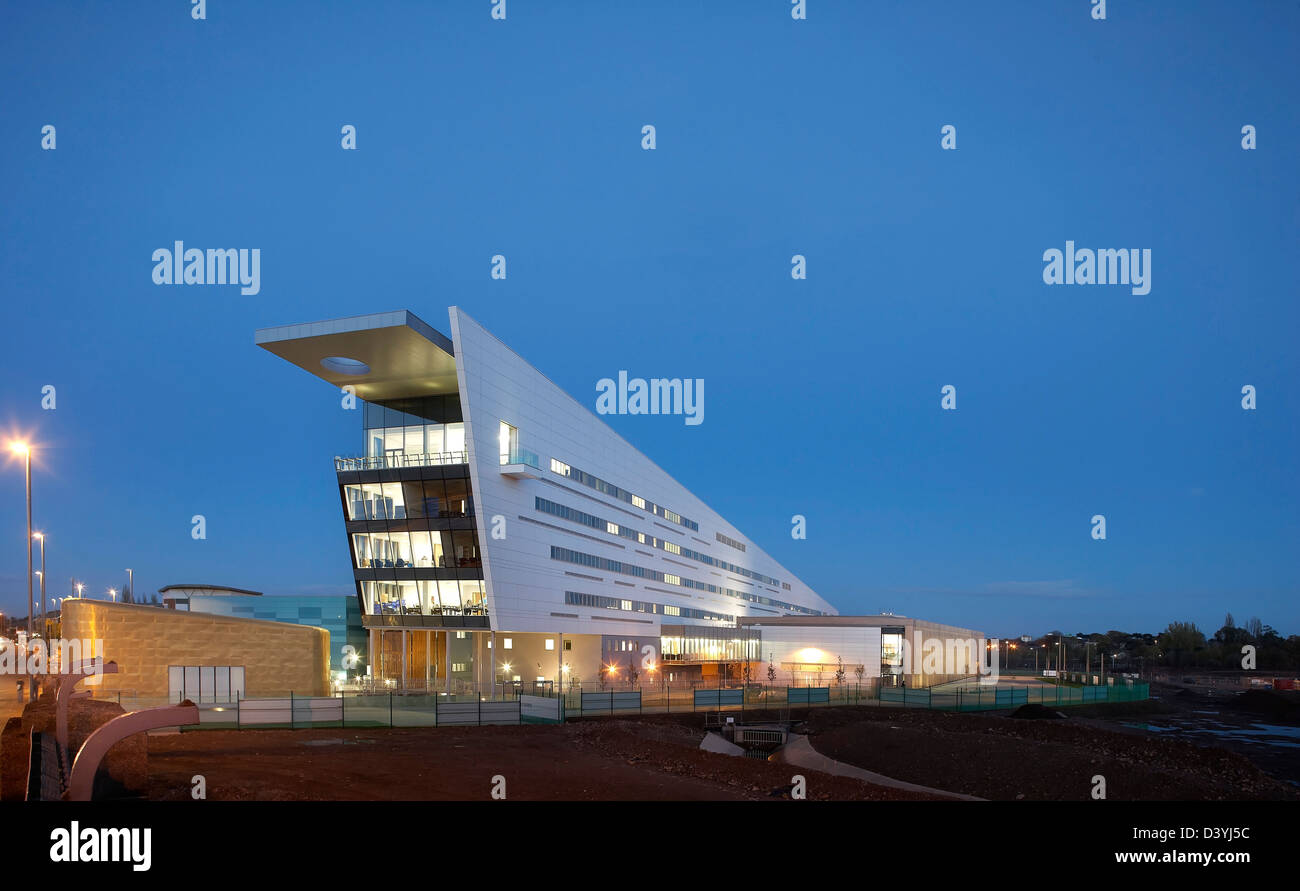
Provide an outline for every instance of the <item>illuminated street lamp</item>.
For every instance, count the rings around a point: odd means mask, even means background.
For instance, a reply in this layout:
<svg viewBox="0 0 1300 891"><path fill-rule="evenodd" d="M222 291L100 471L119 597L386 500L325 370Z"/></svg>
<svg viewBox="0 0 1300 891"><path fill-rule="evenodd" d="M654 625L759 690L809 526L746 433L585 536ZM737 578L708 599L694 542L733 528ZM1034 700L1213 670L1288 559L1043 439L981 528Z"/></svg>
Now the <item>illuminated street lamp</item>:
<svg viewBox="0 0 1300 891"><path fill-rule="evenodd" d="M9 444L11 452L23 458L25 465L26 495L27 527L27 571L28 605L27 632L28 640L32 639L32 625L34 605L32 581L33 575L31 542L32 543L31 449L26 442L14 441ZM32 688L31 678L29 674L26 685L29 701L34 701L35 697Z"/></svg>
<svg viewBox="0 0 1300 891"><path fill-rule="evenodd" d="M116 601L117 591L115 588L110 587L109 590L113 603Z"/></svg>
<svg viewBox="0 0 1300 891"><path fill-rule="evenodd" d="M45 548L46 538L44 533L40 532L34 532L33 537L40 541L41 556L40 587L43 626L47 612L46 589L45 554ZM44 635L44 626L41 631Z"/></svg>

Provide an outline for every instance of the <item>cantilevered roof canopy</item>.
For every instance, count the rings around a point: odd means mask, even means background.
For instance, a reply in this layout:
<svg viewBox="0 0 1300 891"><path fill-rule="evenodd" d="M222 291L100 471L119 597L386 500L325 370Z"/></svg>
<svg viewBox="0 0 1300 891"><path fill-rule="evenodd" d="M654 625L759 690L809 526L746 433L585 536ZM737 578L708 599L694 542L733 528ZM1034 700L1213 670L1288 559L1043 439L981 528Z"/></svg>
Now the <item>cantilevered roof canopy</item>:
<svg viewBox="0 0 1300 891"><path fill-rule="evenodd" d="M373 401L458 392L452 342L407 310L325 321L260 329L255 332L256 344L339 388L351 384L361 399Z"/></svg>

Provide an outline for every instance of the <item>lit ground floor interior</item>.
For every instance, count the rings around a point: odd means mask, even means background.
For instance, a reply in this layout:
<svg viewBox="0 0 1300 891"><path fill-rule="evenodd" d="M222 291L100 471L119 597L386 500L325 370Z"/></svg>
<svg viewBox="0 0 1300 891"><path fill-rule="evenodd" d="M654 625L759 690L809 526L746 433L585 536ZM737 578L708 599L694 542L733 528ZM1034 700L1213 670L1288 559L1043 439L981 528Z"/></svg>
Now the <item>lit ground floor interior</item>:
<svg viewBox="0 0 1300 891"><path fill-rule="evenodd" d="M927 686L974 675L987 643L979 632L894 616L745 619L733 626L671 625L623 634L577 634L379 624L369 627L369 682L380 688L453 694L510 690L543 693L594 689L748 683L772 686ZM962 643L967 657L942 664L908 656L921 651L922 638L935 645Z"/></svg>
<svg viewBox="0 0 1300 891"><path fill-rule="evenodd" d="M716 659L682 658L680 653L663 652L674 649L673 638L654 636L630 637L605 635L391 627L369 629L372 682L386 689L456 694L517 685L525 692L552 692L557 678L563 678L562 689L596 689L633 684L646 687L677 684L744 681L745 677L745 652L720 653ZM759 681L756 652L748 654L752 680Z"/></svg>

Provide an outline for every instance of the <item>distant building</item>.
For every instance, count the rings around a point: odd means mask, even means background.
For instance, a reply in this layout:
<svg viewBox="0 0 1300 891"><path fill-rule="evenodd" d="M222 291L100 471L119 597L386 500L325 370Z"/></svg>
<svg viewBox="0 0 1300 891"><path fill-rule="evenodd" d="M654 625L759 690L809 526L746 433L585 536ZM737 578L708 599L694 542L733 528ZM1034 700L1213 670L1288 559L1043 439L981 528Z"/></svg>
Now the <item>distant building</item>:
<svg viewBox="0 0 1300 891"><path fill-rule="evenodd" d="M328 649L331 673L338 679L341 673L349 677L364 673L367 662L367 636L362 626L360 606L354 595L281 595L265 596L261 592L215 585L180 584L165 586L158 591L168 609L216 615L272 621L324 628L328 633ZM344 648L350 645L357 658L349 659Z"/></svg>

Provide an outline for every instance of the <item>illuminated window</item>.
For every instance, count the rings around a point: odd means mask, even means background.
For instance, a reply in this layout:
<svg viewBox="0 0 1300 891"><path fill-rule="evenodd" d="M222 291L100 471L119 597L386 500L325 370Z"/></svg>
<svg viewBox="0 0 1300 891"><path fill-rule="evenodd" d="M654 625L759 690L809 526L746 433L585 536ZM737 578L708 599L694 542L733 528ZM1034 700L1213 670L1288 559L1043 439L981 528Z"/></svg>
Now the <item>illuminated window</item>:
<svg viewBox="0 0 1300 891"><path fill-rule="evenodd" d="M550 651L554 651L554 640L548 638L545 642L545 650Z"/></svg>
<svg viewBox="0 0 1300 891"><path fill-rule="evenodd" d="M499 449L500 465L510 464L511 454L518 454L518 429L501 420L499 427Z"/></svg>
<svg viewBox="0 0 1300 891"><path fill-rule="evenodd" d="M571 472L570 466L556 459L552 458L550 464L550 469L556 473L565 476L569 476Z"/></svg>
<svg viewBox="0 0 1300 891"><path fill-rule="evenodd" d="M645 509L646 505L645 499L634 495L631 500L632 504L637 507L641 509Z"/></svg>
<svg viewBox="0 0 1300 891"><path fill-rule="evenodd" d="M504 638L504 649L509 650L513 648L513 643L512 638Z"/></svg>

